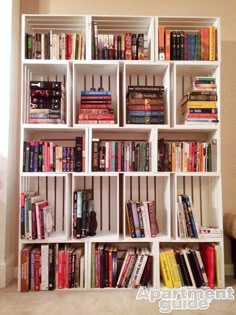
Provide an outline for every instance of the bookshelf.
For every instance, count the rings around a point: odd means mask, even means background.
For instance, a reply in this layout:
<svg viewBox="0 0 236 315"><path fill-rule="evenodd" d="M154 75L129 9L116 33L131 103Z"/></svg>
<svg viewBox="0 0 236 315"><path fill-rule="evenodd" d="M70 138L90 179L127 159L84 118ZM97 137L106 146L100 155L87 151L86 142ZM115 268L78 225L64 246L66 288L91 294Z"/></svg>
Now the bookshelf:
<svg viewBox="0 0 236 315"><path fill-rule="evenodd" d="M160 253L167 247L179 252L184 248L198 250L202 243L211 245L218 250L218 275L213 287L224 287L224 273L220 141L221 136L220 123L220 63L221 59L220 42L220 18L204 17L73 16L63 15L22 15L22 61L20 182L21 202L19 208L19 257L18 290L29 291L28 280L36 291L34 280L24 278L21 269L33 272L38 282L40 278L32 263L35 251L41 252L44 270L50 269L48 280L54 283L51 289L74 288L81 290L103 287L114 288L127 252L135 249L137 257L145 256L149 265L141 265L148 270L151 278L141 277L139 284L129 285L134 288L143 283L158 288L164 285L160 265ZM167 60L159 50L161 31L181 32L198 34L202 30L213 26L215 30L217 53L214 60ZM192 88L192 82L195 77L212 77L217 87L217 122L184 123L179 102ZM30 81L60 81L65 88L61 102L63 109L59 123L32 123L32 104ZM161 123L129 123L128 103L127 96L131 86L162 86L163 91L148 108L160 106ZM154 209L154 219L157 223L158 231L153 238L148 232L144 237L131 237L127 206L131 200L137 206L138 202L152 201L151 205L142 203L142 215ZM219 234L200 235L196 238L180 234L180 213L178 199L183 193L191 198L197 228L217 227ZM53 222L54 230L47 238L34 237L34 209L26 206L27 197L37 205L39 201L32 193L40 196L40 200L47 201L54 214L49 219ZM115 47L109 52L100 51L112 37L120 36L121 52L126 42L126 33L137 36L142 33L144 40L140 60L122 60L122 52L116 56ZM101 88L109 101L98 99L114 118L98 122L94 118L86 122L85 118L92 103L83 92L92 88L97 92ZM96 234L92 235L88 221L83 223L83 208L78 208L79 198L88 198L85 211L87 216L94 210L96 217ZM49 50L53 59L29 58L37 48L36 34L41 34L40 48L44 42L44 50ZM47 169L34 168L34 161L49 159L49 165ZM43 147L48 156L37 156L35 147L42 143L48 143ZM101 274L95 270L103 263L107 282L99 283ZM74 169L76 150L80 150L80 171ZM190 162L183 159L193 146L197 146ZM65 154L58 157L55 147L66 147ZM85 237L78 238L79 224L85 224L82 228ZM28 159L29 166L25 167L27 144L29 148ZM120 270L111 279L112 267ZM40 228L47 228L44 221L37 221ZM129 286L126 278L118 287ZM40 287L47 290L47 277L43 277L46 282ZM96 114L100 105L96 104L93 109ZM46 47L46 40L51 40L51 46ZM61 168L52 164L61 161ZM109 264L108 253L114 258ZM108 265L115 261L116 267ZM75 267L69 271L70 263ZM56 159L51 162L50 154ZM64 45L72 45L67 50ZM30 39L25 33L33 35ZM133 270L135 265L133 257Z"/></svg>

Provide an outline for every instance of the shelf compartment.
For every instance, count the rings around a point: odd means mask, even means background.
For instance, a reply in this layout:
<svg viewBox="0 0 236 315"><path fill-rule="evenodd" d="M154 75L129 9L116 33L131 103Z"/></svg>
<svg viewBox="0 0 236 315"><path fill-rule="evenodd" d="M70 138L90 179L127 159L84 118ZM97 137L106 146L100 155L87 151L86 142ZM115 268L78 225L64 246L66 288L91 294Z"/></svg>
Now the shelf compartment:
<svg viewBox="0 0 236 315"><path fill-rule="evenodd" d="M28 14L22 15L22 59L26 58L26 38L25 33L27 33L35 36L35 34L44 34L51 33L50 42L51 46L55 45L55 40L58 46L55 50L59 49L59 37L54 39L54 44L53 41L53 34L59 35L63 33L68 34L76 33L84 36L83 37L84 44L86 42L87 28L87 16L77 15L60 15L40 14L34 15ZM85 55L83 53L83 59L85 59ZM40 38L41 42L40 43L42 46L42 39ZM84 51L86 46L84 45Z"/></svg>
<svg viewBox="0 0 236 315"><path fill-rule="evenodd" d="M112 123L108 120L102 123L98 116L96 125L88 121L84 120L85 123L90 126L102 127L107 126L119 126L119 107L119 64L117 61L110 61L106 63L102 61L98 63L96 61L86 62L82 62L76 61L73 65L73 126L82 126L82 123L78 121L79 112L81 108L81 91L88 91L92 88L97 90L102 87L106 91L111 91L111 102L112 108L114 112L114 122Z"/></svg>
<svg viewBox="0 0 236 315"><path fill-rule="evenodd" d="M99 56L96 57L96 53L94 51L94 35L94 22L97 26L97 33L98 37L101 35L105 35L106 38L109 34L114 36L117 35L123 36L126 33L136 34L136 38L140 34L144 34L144 60L149 60L154 61L154 17L142 16L138 17L138 16L99 16L90 16L89 26L90 37L91 41L87 44L90 45L90 59L98 59ZM100 46L99 37L96 45ZM121 44L121 47L125 44ZM112 40L113 46L114 44Z"/></svg>
<svg viewBox="0 0 236 315"><path fill-rule="evenodd" d="M93 289L104 288L117 288L117 282L119 275L126 253L129 248L141 249L142 248L147 248L149 253L152 257L150 262L151 264L149 273L150 275L148 285L155 287L156 281L156 269L157 263L155 254L157 246L156 243L146 242L115 242L109 241L105 243L91 242L90 244L89 251L90 255L89 260L91 268L91 272L89 273L88 284L89 288ZM117 269L117 273L113 273L113 267L109 267L109 260L107 265L106 263L109 252L111 253L112 259ZM99 260L100 266L103 271L104 277L104 287L99 280L103 279L103 276L98 276L102 273L96 273L96 267ZM113 274L114 280L109 282L109 277L108 275L109 271ZM102 257L104 253L104 266L102 263Z"/></svg>
<svg viewBox="0 0 236 315"><path fill-rule="evenodd" d="M58 81L63 83L64 89L64 97L61 98L61 107L64 106L64 115L58 123L52 121L52 124L57 124L57 126L64 126L62 125L70 126L71 120L70 83L70 72L69 63L66 61L62 61L58 63L42 61L43 62L37 63L27 62L23 63L22 68L22 100L21 98L22 106L22 124L29 124L31 103L30 90L30 81Z"/></svg>
<svg viewBox="0 0 236 315"><path fill-rule="evenodd" d="M129 85L134 86L164 86L163 100L164 106L164 123L158 125L162 127L169 126L170 122L170 113L169 109L170 105L170 89L169 91L170 83L170 67L168 63L153 63L149 62L141 63L137 62L133 64L130 64L126 61L124 65L123 80L123 122L124 126L134 126L138 127L145 124L129 124L127 120L128 120L127 100L128 88ZM157 126L158 124L152 124L152 126ZM158 101L157 99L154 100Z"/></svg>
<svg viewBox="0 0 236 315"><path fill-rule="evenodd" d="M219 123L209 122L204 122L184 123L182 110L181 103L182 98L191 90L193 80L195 76L211 77L215 78L216 83L217 101L217 108L218 120L220 121L221 117L220 113L221 109L220 86L220 66L218 62L206 62L206 64L195 62L191 63L177 62L174 65L174 84L173 103L173 114L174 112L173 121L173 126L179 126L183 125L187 127L194 127L199 125L203 127L205 126L213 126L217 127Z"/></svg>
<svg viewBox="0 0 236 315"><path fill-rule="evenodd" d="M28 172L38 173L37 169L44 174L48 172L80 172L87 172L88 162L88 157L86 153L88 148L88 128L81 128L75 129L71 128L65 129L57 129L57 130L49 128L45 129L35 128L23 128L22 133L21 156L22 173L25 169L27 173L26 164L27 164L29 169ZM48 153L47 159L45 153L37 154L34 143L38 145L38 148L41 141L43 147L46 142L47 143ZM43 158L43 160L42 171L39 167L39 156ZM28 164L27 161L27 157L25 145L27 143L29 151L28 158ZM62 148L57 150L56 146ZM31 141L33 146L31 151ZM54 151L53 144L54 144L55 149ZM36 160L36 166L35 163L35 158Z"/></svg>
<svg viewBox="0 0 236 315"><path fill-rule="evenodd" d="M214 288L217 289L224 288L225 284L224 276L224 264L223 245L223 241L212 242L207 240L208 241L198 243L194 242L172 242L170 243L166 242L160 243L159 254L158 274L162 275L160 264L164 266L167 262L167 269L165 274L169 273L170 279L169 286L162 276L160 276L160 282L159 287L164 285L164 286L169 288L186 286L191 288L192 287ZM175 286L173 283L173 278L175 282ZM179 266L179 269L176 264L176 262ZM171 262L171 268L169 265ZM205 276L203 275L205 270ZM201 259L198 257L201 256Z"/></svg>
<svg viewBox="0 0 236 315"><path fill-rule="evenodd" d="M147 239L153 240L153 238L145 236L144 238L131 237L129 230L127 214L127 203L129 200L141 202L144 201L152 201L154 209L156 220L158 227L158 233L155 237L155 239L166 239L170 238L171 234L170 227L170 213L171 209L170 200L170 178L168 174L164 176L159 176L152 174L140 176L131 176L124 174L124 190L123 221L123 231L125 239L139 240L144 241ZM143 218L142 213L141 211L141 217ZM145 235L145 229L144 232Z"/></svg>
<svg viewBox="0 0 236 315"><path fill-rule="evenodd" d="M194 220L196 222L196 226L198 234L198 239L204 239L202 240L213 239L219 239L223 237L222 206L222 199L221 195L222 189L220 176L201 176L181 175L175 174L175 180L176 194L173 199L177 202L173 206L175 210L175 214L173 217L173 235L180 240L185 239L179 237L178 228L178 207L177 203L178 195L184 194L190 197L190 201L192 202L192 208ZM198 229L202 227L216 227L221 233L211 234L200 234ZM191 238L188 239L191 241Z"/></svg>
<svg viewBox="0 0 236 315"><path fill-rule="evenodd" d="M159 172L166 171L178 173L179 172L199 172L203 173L220 172L220 158L219 154L220 148L219 130L215 129L208 129L206 127L201 129L187 129L182 128L163 130L158 130L158 143L157 147L158 167Z"/></svg>
<svg viewBox="0 0 236 315"><path fill-rule="evenodd" d="M53 242L58 239L66 241L70 234L70 223L68 214L68 210L70 206L70 181L67 174L59 176L56 175L52 176L39 176L21 177L21 192L26 194L30 193L29 197L33 193L40 196L36 201L46 201L51 210L49 212L50 218L54 227L54 232L50 233L48 237L45 236L45 239L38 238L38 232L40 228L42 231L40 220L40 213L37 221L37 210L34 219L35 217L36 223L33 219L33 207L28 208L24 200L24 206L21 206L20 211L20 229L22 236L22 241L34 243L34 242ZM30 203L31 204L36 197L32 197ZM27 216L26 210L28 212Z"/></svg>
<svg viewBox="0 0 236 315"><path fill-rule="evenodd" d="M132 171L150 171L155 165L149 157L152 156L153 149L150 145L155 132L150 128L143 129L113 128L100 129L92 128L89 139L91 156L90 157L91 164L90 165L92 171L97 171L102 170L106 172L115 171L121 172ZM132 165L130 156L133 156L133 163ZM137 146L140 146L139 150ZM132 154L133 151L136 154Z"/></svg>
<svg viewBox="0 0 236 315"><path fill-rule="evenodd" d="M85 243L80 243L74 244L61 242L61 243L56 242L48 244L39 243L34 246L30 245L30 244L22 246L19 250L19 261L21 267L18 272L20 281L18 283L18 289L22 292L32 291L65 290L82 290L87 289L87 272L88 272L86 260L87 260L87 247ZM29 276L28 277L27 281L25 275ZM33 273L34 277L30 277Z"/></svg>
<svg viewBox="0 0 236 315"><path fill-rule="evenodd" d="M215 52L216 53L215 60L221 60L220 40L221 36L220 31L220 18L216 17L199 17L193 16L189 17L183 16L177 17L165 16L159 16L161 17L156 17L155 21L156 39L157 39L155 47L155 60L161 60L166 59L166 55L163 57L163 51L160 51L159 46L159 41L161 37L162 32L158 32L159 27L164 27L165 38L168 38L168 34L165 34L166 30L173 31L182 31L186 34L190 33L195 34L199 32L201 28L208 28L212 26L216 29L215 35L216 39L216 46L217 48ZM204 35L205 43L209 41L207 35ZM165 46L160 45L164 48L164 52L166 52ZM201 41L199 44L201 45ZM165 41L165 39L162 40Z"/></svg>
<svg viewBox="0 0 236 315"><path fill-rule="evenodd" d="M89 203L85 211L83 209L84 200L83 199L82 206L81 221L78 223L80 224L87 239L94 239L104 241L112 239L117 240L119 236L119 178L117 175L109 176L90 175L82 176L74 174L72 188L72 209L71 215L72 237L76 240L76 230L80 235L80 230L76 223L75 218L77 218L76 214L78 209L77 206L78 194L77 192L75 201L75 192L82 191L90 191L91 199L94 201ZM90 235L86 229L90 229L89 219L91 218L91 209L96 213L96 224L91 222L91 225L97 226L95 235ZM83 217L87 212L88 217L88 221Z"/></svg>

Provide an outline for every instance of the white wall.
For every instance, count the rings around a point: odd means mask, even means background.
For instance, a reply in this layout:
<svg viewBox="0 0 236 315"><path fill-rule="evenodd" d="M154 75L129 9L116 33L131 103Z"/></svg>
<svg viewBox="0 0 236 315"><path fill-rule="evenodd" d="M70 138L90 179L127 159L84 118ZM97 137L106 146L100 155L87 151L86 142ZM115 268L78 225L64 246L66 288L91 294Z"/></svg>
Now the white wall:
<svg viewBox="0 0 236 315"><path fill-rule="evenodd" d="M1 129L0 136L0 287L6 286L13 278L15 271L17 252L16 242L18 214L18 177L17 173L18 169L18 129L19 123L17 122L19 115L19 82L18 77L19 61L18 57L19 47L19 1L16 0L8 1L1 2L0 9L0 22L1 20L0 35L1 41L5 45L1 45L0 54L0 79L1 95L0 128Z"/></svg>

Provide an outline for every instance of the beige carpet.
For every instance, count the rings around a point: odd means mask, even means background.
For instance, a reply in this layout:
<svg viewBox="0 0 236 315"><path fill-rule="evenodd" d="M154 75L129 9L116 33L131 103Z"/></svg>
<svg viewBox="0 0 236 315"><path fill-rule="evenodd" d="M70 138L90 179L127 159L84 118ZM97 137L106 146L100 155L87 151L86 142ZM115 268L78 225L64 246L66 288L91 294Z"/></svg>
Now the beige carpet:
<svg viewBox="0 0 236 315"><path fill-rule="evenodd" d="M92 314L101 315L149 315L160 314L158 302L151 303L145 300L136 301L137 290L122 289L106 290L107 289L85 291L69 290L65 291L37 292L22 293L18 292L16 282L4 289L0 289L0 315L42 315L47 314L54 315L88 315ZM215 301L212 301L208 309L204 311L198 310L192 311L186 310L183 315L198 315L202 314L207 315L236 315L236 300ZM226 286L233 286L236 292L236 280L231 279L227 279ZM183 311L172 311L171 315L180 314Z"/></svg>

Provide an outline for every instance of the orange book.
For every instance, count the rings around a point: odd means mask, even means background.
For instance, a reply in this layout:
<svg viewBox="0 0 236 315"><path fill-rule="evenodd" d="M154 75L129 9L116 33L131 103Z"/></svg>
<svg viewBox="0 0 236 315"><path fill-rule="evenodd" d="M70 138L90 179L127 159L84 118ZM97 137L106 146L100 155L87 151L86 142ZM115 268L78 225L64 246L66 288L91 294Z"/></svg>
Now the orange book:
<svg viewBox="0 0 236 315"><path fill-rule="evenodd" d="M207 27L205 27L200 29L201 41L201 60L209 60L209 28Z"/></svg>
<svg viewBox="0 0 236 315"><path fill-rule="evenodd" d="M215 61L216 59L216 30L215 26L210 26L209 29L209 60L211 61Z"/></svg>
<svg viewBox="0 0 236 315"><path fill-rule="evenodd" d="M165 31L164 26L159 26L158 29L158 56L159 60L163 61L164 59L165 61L165 42L164 44L165 38Z"/></svg>
<svg viewBox="0 0 236 315"><path fill-rule="evenodd" d="M165 60L170 60L170 31L171 30L167 29L165 31Z"/></svg>

